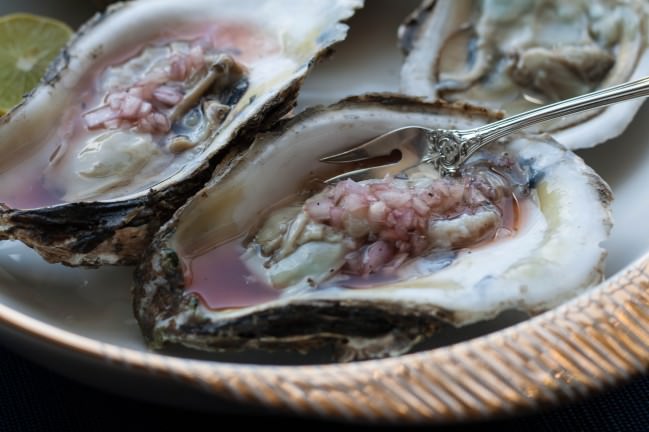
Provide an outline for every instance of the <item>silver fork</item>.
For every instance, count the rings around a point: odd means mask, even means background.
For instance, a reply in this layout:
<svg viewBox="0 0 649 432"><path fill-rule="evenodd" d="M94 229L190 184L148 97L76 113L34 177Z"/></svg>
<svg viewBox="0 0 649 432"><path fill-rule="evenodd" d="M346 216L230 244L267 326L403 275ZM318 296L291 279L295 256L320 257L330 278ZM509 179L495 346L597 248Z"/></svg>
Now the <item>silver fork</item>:
<svg viewBox="0 0 649 432"><path fill-rule="evenodd" d="M649 77L611 87L548 105L525 112L476 128L464 130L432 129L416 126L408 126L391 131L346 151L321 158L321 162L342 164L367 161L389 155L396 151L400 152L400 160L346 172L328 179L327 184L350 178L358 181L371 178L381 178L388 174L395 174L423 163L429 163L435 166L443 176L456 174L460 166L479 149L513 132L540 122L575 113L627 100L649 95Z"/></svg>

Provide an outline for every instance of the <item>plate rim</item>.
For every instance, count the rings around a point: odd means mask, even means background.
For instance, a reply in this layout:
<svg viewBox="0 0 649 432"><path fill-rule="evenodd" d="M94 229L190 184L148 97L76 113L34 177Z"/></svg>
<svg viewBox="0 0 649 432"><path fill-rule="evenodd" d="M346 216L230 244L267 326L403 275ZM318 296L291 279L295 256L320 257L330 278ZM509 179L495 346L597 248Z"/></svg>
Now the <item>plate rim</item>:
<svg viewBox="0 0 649 432"><path fill-rule="evenodd" d="M445 423L485 419L558 404L563 401L578 399L613 386L649 369L649 252L595 288L555 308L517 324L473 339L434 349L393 358L340 364L284 366L245 364L183 358L152 352L145 352L90 338L52 325L0 303L0 324L59 348L124 369L140 371L152 376L171 378L236 403L306 416L365 422Z"/></svg>

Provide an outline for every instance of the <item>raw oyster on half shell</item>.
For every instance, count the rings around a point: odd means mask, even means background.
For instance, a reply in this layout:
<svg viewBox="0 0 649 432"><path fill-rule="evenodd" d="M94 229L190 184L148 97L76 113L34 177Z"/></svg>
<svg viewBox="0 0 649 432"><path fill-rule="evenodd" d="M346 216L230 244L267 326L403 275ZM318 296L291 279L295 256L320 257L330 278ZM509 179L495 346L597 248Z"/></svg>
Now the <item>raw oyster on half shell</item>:
<svg viewBox="0 0 649 432"><path fill-rule="evenodd" d="M156 348L175 343L199 349L284 348L303 350L328 344L337 345L342 360L402 354L445 322L459 326L496 316L501 310L514 309L535 313L554 306L601 281L604 252L600 243L607 238L611 225L609 188L583 161L545 135L518 134L483 149L464 166L458 178L442 178L426 164L398 175L361 182L347 181L325 187L320 180L335 174L335 167L317 162L320 157L347 149L384 132L404 126L470 128L498 118L496 114L464 104L428 103L395 95L371 95L349 99L327 108L310 109L256 139L249 149L216 168L215 177L168 221L156 236L134 279L134 311L147 341Z"/></svg>
<svg viewBox="0 0 649 432"><path fill-rule="evenodd" d="M572 1L538 0L509 1L495 0L427 0L409 17L399 30L401 45L407 55L401 73L401 88L405 94L452 101L460 100L504 111L508 116L536 107L649 75L649 4L643 0L580 0ZM556 139L569 148L574 149L590 147L619 135L630 122L643 100L635 100L600 110L588 111L543 124L542 131L551 131Z"/></svg>
<svg viewBox="0 0 649 432"><path fill-rule="evenodd" d="M293 107L298 89L310 67L332 44L345 38L347 26L339 22L350 17L363 0L270 1L180 0L144 0L114 5L84 26L51 67L41 84L17 107L0 120L0 239L19 239L35 249L49 261L75 265L127 264L136 262L158 226L207 181L216 162L224 158L229 145L246 146L256 131L273 123Z"/></svg>

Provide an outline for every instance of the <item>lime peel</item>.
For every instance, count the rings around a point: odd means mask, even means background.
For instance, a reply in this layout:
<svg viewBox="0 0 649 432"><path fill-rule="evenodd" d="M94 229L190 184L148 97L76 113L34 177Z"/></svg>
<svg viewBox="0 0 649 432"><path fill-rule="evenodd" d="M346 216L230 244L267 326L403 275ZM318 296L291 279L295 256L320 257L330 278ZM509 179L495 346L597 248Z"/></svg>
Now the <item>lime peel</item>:
<svg viewBox="0 0 649 432"><path fill-rule="evenodd" d="M57 55L73 34L72 29L66 24L55 19L26 13L17 13L0 17L0 115L4 114L21 101L24 94L28 93L37 85L50 63Z"/></svg>

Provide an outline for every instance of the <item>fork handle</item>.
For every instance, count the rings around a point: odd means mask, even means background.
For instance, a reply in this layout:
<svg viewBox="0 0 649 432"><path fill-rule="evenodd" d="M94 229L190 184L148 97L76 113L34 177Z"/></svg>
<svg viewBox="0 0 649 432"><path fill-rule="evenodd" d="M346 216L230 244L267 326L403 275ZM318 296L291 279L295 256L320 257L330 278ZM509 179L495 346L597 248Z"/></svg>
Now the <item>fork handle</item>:
<svg viewBox="0 0 649 432"><path fill-rule="evenodd" d="M433 130L429 137L433 151L438 155L435 164L442 173L451 174L456 172L461 164L480 148L517 130L545 121L566 115L600 107L622 101L645 96L649 96L649 77L645 77L638 80L625 83L530 110L477 128L464 131L456 131L443 135Z"/></svg>

